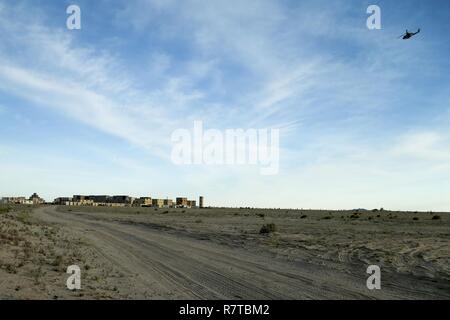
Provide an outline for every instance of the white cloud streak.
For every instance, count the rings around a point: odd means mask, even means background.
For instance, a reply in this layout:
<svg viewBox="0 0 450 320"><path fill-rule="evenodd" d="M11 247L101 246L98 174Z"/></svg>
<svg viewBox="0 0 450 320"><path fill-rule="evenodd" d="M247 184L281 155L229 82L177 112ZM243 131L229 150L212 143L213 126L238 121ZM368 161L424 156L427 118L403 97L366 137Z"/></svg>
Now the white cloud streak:
<svg viewBox="0 0 450 320"><path fill-rule="evenodd" d="M361 129L369 125L375 113L392 111L401 99L400 93L409 88L401 82L409 73L401 64L405 61L415 64L426 49L408 53L399 44L386 41L390 34L368 37L364 24L342 24L340 18L352 8L344 2L319 9L313 4L299 4L297 10L290 11L274 1L201 1L135 0L115 14L117 29L129 30L130 24L136 34L148 34L148 41L183 44L191 56L179 58L172 52L156 48L142 63L152 86L141 85L142 79L131 73L123 59L104 48L79 43L67 30L46 27L36 12L28 12L26 7L0 3L0 31L3 37L0 46L0 89L99 130L120 138L167 161L170 153L170 133L177 128L190 128L194 120L201 120L210 128L282 127L284 140L281 160L282 174L272 180L256 176L254 168L195 168L177 169L180 184L200 189L204 186L221 185L215 199L219 203L219 191L228 191L228 196L245 205L249 193L259 195L252 203L263 203L279 190L289 190L274 203L294 206L299 201L312 206L321 201L320 194L324 189L330 198L323 206L358 202L356 196L347 202L338 200L353 192L365 203L379 205L369 197L377 191L379 196L387 198L392 190L383 191L386 177L394 177L397 186L415 179L425 179L429 171L413 177L398 164L411 157L439 164L439 170L445 170L447 138L437 133L412 132L410 137L388 137L385 142L388 146L379 150L373 142L378 137L361 137ZM356 54L347 59L343 53L327 50L335 41L348 52ZM142 169L141 164L118 157L117 161L130 168ZM332 194L344 180L348 190ZM374 187L362 187L365 174ZM426 163L416 163L414 169L426 169ZM297 186L306 196L298 196ZM11 47L21 50L11 51Z"/></svg>

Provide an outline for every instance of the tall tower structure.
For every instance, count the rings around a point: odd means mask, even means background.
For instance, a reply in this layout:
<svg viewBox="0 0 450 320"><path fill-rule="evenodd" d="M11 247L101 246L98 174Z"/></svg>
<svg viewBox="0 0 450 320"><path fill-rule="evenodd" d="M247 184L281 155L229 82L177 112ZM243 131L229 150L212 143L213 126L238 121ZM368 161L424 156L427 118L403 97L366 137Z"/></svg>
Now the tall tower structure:
<svg viewBox="0 0 450 320"><path fill-rule="evenodd" d="M205 197L201 196L199 198L199 208L204 208L204 198Z"/></svg>

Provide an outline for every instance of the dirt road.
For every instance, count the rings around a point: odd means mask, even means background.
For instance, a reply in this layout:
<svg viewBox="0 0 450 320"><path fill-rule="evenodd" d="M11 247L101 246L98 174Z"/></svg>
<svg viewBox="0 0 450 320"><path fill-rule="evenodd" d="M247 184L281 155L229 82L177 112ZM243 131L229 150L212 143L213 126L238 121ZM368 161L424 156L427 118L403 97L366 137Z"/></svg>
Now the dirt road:
<svg viewBox="0 0 450 320"><path fill-rule="evenodd" d="M327 264L313 264L309 262L290 261L256 249L230 247L221 245L200 237L194 237L159 224L104 219L100 214L84 212L59 212L53 207L45 207L35 210L35 216L43 221L57 224L86 239L101 255L107 261L120 271L123 276L117 280L115 289L130 298L167 299L319 299L424 298L448 298L450 294L445 287L436 289L436 284L425 282L417 283L416 279L394 274L383 275L382 290L367 290L365 281L369 275L365 273L366 266L345 265L337 267Z"/></svg>

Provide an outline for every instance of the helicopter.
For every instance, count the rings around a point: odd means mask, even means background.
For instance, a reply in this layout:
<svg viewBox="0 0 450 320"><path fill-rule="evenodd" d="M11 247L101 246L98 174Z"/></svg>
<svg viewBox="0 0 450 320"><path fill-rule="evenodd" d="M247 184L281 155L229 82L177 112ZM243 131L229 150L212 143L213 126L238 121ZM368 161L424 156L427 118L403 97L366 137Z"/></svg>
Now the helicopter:
<svg viewBox="0 0 450 320"><path fill-rule="evenodd" d="M398 37L398 38L402 38L404 40L410 39L413 36L419 33L420 33L421 29L419 28L417 32L410 32L407 30L406 29L406 33Z"/></svg>

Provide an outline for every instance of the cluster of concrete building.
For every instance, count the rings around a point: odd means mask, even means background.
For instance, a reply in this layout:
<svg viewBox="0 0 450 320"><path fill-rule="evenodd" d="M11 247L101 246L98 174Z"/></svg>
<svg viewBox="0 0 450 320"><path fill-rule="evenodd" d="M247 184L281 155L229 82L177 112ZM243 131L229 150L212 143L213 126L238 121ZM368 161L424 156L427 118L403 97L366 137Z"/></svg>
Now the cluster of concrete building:
<svg viewBox="0 0 450 320"><path fill-rule="evenodd" d="M174 200L166 198L167 199L157 199L149 197L142 197L136 198L125 195L116 195L112 196L104 195L75 195L72 197L62 197L56 198L52 203L56 205L81 206L98 206L121 207L129 206L142 207L171 208L187 208L204 207L204 198L200 195L198 204L195 200L189 200L185 197L178 197ZM35 193L28 198L24 197L5 197L1 198L0 203L5 204L18 204L33 205L46 204L45 200L40 197Z"/></svg>
<svg viewBox="0 0 450 320"><path fill-rule="evenodd" d="M204 204L204 198L200 195L198 206L196 200L189 200L184 197L177 197L175 202L171 199L157 199L149 197L142 197L136 198L124 195L117 195L113 196L103 195L75 195L71 198L65 197L56 198L53 203L58 205L81 206L97 206L120 207L132 206L139 207L173 208L177 207L180 208L193 208L198 207L203 208Z"/></svg>
<svg viewBox="0 0 450 320"><path fill-rule="evenodd" d="M16 204L35 205L44 204L45 200L38 196L37 193L33 193L29 198L23 197L3 197L0 201L0 203L5 204Z"/></svg>

